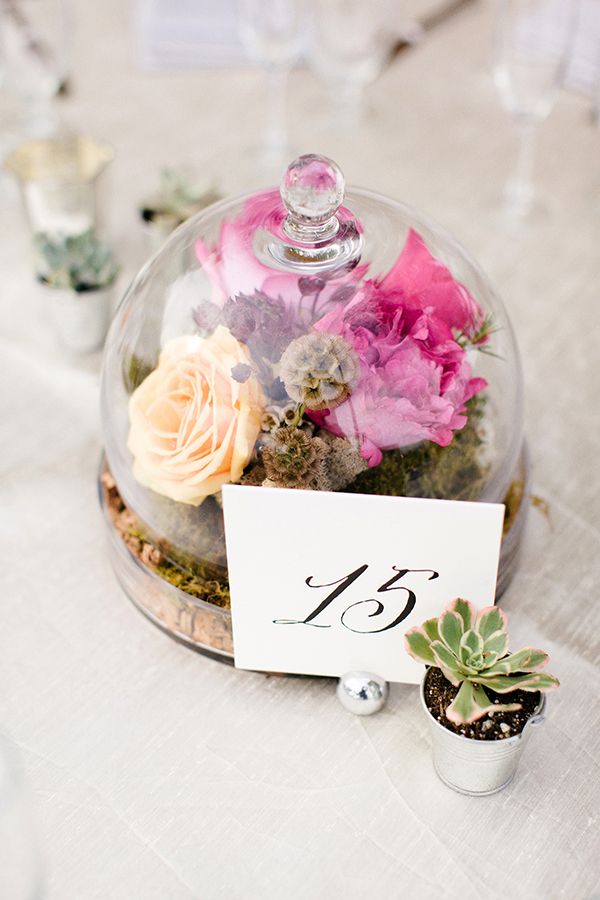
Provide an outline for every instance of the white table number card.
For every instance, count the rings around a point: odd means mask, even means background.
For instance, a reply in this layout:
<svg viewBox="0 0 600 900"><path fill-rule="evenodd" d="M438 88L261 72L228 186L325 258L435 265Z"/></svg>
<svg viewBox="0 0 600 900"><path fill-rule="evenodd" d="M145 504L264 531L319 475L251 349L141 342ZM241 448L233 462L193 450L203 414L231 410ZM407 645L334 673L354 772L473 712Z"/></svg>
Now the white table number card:
<svg viewBox="0 0 600 900"><path fill-rule="evenodd" d="M440 612L455 596L465 597L481 608L494 602L504 511L502 504L421 499L227 485L223 490L226 537L236 666L243 669L336 676L352 670L369 670L392 682L419 683L423 667L410 658L404 649L404 632Z"/></svg>

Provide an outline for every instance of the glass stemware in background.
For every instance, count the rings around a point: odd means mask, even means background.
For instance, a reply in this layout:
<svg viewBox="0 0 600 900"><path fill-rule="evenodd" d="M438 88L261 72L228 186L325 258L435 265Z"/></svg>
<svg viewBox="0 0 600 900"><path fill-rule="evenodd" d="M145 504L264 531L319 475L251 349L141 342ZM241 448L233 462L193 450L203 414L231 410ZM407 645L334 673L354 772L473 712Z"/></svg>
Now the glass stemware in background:
<svg viewBox="0 0 600 900"><path fill-rule="evenodd" d="M348 122L356 121L362 113L365 88L379 75L390 52L393 41L392 15L389 0L313 0L310 54L310 64L316 75L322 79L329 92L332 110L336 119Z"/></svg>
<svg viewBox="0 0 600 900"><path fill-rule="evenodd" d="M574 29L576 0L496 0L496 15L493 64L495 81L503 106L511 114L519 129L520 145L516 168L505 186L505 197L508 213L517 218L525 217L532 210L534 198L533 171L533 156L536 125L549 115L561 84Z"/></svg>
<svg viewBox="0 0 600 900"><path fill-rule="evenodd" d="M16 98L22 109L22 131L29 136L46 136L54 132L57 126L54 99L66 83L69 64L72 25L71 20L71 8L69 0L0 0L0 51L3 73L2 88Z"/></svg>
<svg viewBox="0 0 600 900"><path fill-rule="evenodd" d="M250 58L264 66L268 76L267 119L261 156L265 169L275 170L278 178L289 156L286 116L286 89L289 70L299 57L302 41L301 0L238 0L238 22L240 38Z"/></svg>
<svg viewBox="0 0 600 900"><path fill-rule="evenodd" d="M5 738L0 735L0 897L4 900L35 900L41 896L41 867L37 843L31 821L31 814L27 795L13 747Z"/></svg>

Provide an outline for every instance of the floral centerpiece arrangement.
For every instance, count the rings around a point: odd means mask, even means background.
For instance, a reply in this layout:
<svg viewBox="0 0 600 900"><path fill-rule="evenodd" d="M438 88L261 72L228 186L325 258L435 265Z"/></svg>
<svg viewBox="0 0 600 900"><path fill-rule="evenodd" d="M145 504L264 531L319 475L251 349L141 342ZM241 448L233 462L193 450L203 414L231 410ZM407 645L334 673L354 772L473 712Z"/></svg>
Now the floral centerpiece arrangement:
<svg viewBox="0 0 600 900"><path fill-rule="evenodd" d="M412 229L392 268L384 273L369 272L367 265L352 263L309 276L277 271L256 259L247 238L273 203L273 191L249 199L239 217L222 222L219 239L214 246L197 239L195 251L211 289L193 304L189 332L167 340L152 367L131 359L127 374L130 385L128 444L136 482L151 490L169 518L169 533L179 538L149 550L143 528L126 514L121 529L135 553L155 562L161 576L195 596L227 607L228 587L220 505L220 488L228 483L315 490L476 499L487 467L481 450L480 421L485 403L486 380L473 375L473 355L477 350L488 352L492 323L463 285L454 279L447 267L430 253L422 237Z"/></svg>
<svg viewBox="0 0 600 900"><path fill-rule="evenodd" d="M416 232L412 232L393 269L384 276L358 281L353 271L313 277L273 276L271 269L250 273L253 291L228 294L226 261L235 254L197 246L199 258L214 277L215 297L201 298L193 313L196 333L169 340L156 366L130 398L130 445L136 478L156 492L180 502L198 505L229 482L338 491L353 483L361 472L381 466L386 453L405 450L425 441L446 448L469 421L469 403L485 389L485 381L473 377L467 350L486 345L490 329L472 297L429 252ZM231 238L226 224L221 238L225 246ZM244 265L240 247L235 263Z"/></svg>

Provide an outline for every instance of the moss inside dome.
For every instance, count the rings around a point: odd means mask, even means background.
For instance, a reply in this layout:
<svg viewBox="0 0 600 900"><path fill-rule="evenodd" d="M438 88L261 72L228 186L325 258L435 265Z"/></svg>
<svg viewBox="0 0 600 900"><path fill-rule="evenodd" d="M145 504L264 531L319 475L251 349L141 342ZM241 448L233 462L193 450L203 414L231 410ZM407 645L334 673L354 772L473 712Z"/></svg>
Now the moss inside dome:
<svg viewBox="0 0 600 900"><path fill-rule="evenodd" d="M480 461L481 440L479 425L486 402L479 397L469 401L469 419L465 428L457 432L451 445L444 447L428 442L406 451L394 450L385 452L379 466L364 471L346 488L347 492L448 499L473 500L479 496L487 474L486 468ZM230 591L224 559L215 552L212 560L199 561L170 543L153 543L123 502L110 474L105 473L104 487L111 518L131 552L143 563L170 584L193 597L225 609L230 608ZM188 526L203 546L207 544L208 534L200 535L197 530L202 521L201 531L210 530L213 545L224 541L221 510L215 498L205 500L203 519L187 519ZM509 531L524 498L524 483L517 478L512 484L506 497L505 534ZM190 507L191 512L197 514L197 509Z"/></svg>
<svg viewBox="0 0 600 900"><path fill-rule="evenodd" d="M151 363L146 361L136 354L132 354L129 358L123 370L123 378L126 389L129 395L136 389L155 368L156 363Z"/></svg>
<svg viewBox="0 0 600 900"><path fill-rule="evenodd" d="M219 579L201 565L194 564L191 568L187 569L180 568L169 560L165 560L161 565L156 566L155 570L159 576L175 587L196 598L226 609L230 609L230 594L228 582L226 578Z"/></svg>
<svg viewBox="0 0 600 900"><path fill-rule="evenodd" d="M480 450L482 443L479 431L480 421L483 415L485 402L482 398L476 397L468 402L468 422L462 430L456 432L450 445L443 447L431 442L425 442L408 450L393 449L385 452L380 464L363 472L346 488L347 492L396 496L419 497L437 499L475 500L479 497L487 475L486 467L480 462Z"/></svg>

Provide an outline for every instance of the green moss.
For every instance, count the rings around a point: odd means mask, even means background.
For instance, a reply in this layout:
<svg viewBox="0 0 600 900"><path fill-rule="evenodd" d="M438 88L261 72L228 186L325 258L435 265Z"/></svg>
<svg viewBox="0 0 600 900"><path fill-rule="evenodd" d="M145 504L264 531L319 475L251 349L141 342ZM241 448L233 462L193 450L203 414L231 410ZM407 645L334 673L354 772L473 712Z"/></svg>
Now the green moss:
<svg viewBox="0 0 600 900"><path fill-rule="evenodd" d="M504 535L510 530L524 497L525 487L525 482L521 479L516 479L511 485L504 501L506 507L503 528Z"/></svg>
<svg viewBox="0 0 600 900"><path fill-rule="evenodd" d="M381 494L385 495L466 500L478 499L487 473L479 461L479 449L482 442L478 432L478 425L483 413L484 401L475 397L468 405L468 424L461 430L456 432L451 444L445 448L431 442L426 442L408 450L392 450L384 452L381 464L363 472L346 488L347 492Z"/></svg>
<svg viewBox="0 0 600 900"><path fill-rule="evenodd" d="M227 579L224 575L222 580L214 578L202 565L195 564L193 568L185 570L177 567L166 559L155 570L159 576L172 585L192 596L223 608L230 609L230 593Z"/></svg>
<svg viewBox="0 0 600 900"><path fill-rule="evenodd" d="M161 555L159 563L145 562L147 566L151 568L168 583L194 597L224 608L230 608L230 594L226 568L206 562L199 562L175 551L172 546L165 548L161 546L159 551ZM129 535L144 544L149 544L154 548L154 544L137 524L126 529Z"/></svg>
<svg viewBox="0 0 600 900"><path fill-rule="evenodd" d="M154 369L156 365L147 362L133 353L124 364L123 378L128 393L132 393L145 379Z"/></svg>
<svg viewBox="0 0 600 900"><path fill-rule="evenodd" d="M153 505L152 525L156 538L167 537L170 545L169 556L185 569L190 568L201 553L203 562L218 571L226 571L226 557L223 512L214 496L208 497L198 506L176 502L165 497L153 494Z"/></svg>

